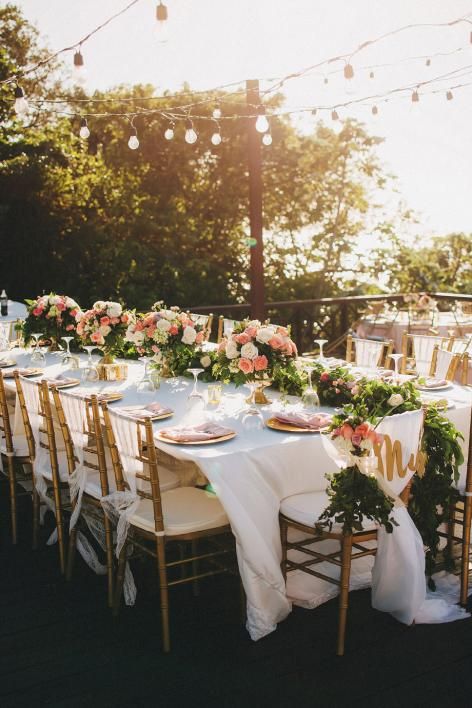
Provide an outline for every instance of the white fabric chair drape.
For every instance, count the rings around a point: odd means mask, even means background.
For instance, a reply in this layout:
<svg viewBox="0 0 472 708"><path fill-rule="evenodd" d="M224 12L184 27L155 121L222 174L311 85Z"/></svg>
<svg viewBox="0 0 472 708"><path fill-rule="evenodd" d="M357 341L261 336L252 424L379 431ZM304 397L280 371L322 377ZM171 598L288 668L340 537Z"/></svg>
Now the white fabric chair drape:
<svg viewBox="0 0 472 708"><path fill-rule="evenodd" d="M444 340L440 337L416 335L412 335L413 348L413 352L416 364L416 369L417 373L423 376L429 376L434 347L437 344L440 348L443 341Z"/></svg>
<svg viewBox="0 0 472 708"><path fill-rule="evenodd" d="M448 373L449 368L453 359L455 355L451 350L451 352L443 349L438 349L437 354L436 367L435 374L435 378L441 379L445 379Z"/></svg>
<svg viewBox="0 0 472 708"><path fill-rule="evenodd" d="M358 366L369 368L373 368L377 367L380 358L384 347L384 343L372 340L358 339L354 339L353 341L355 348L355 361Z"/></svg>
<svg viewBox="0 0 472 708"><path fill-rule="evenodd" d="M69 475L68 479L70 491L71 501L76 503L70 519L69 529L72 530L76 523L81 511L82 501L83 494L87 480L87 470L84 464L84 450L88 441L85 400L76 394L60 390L59 395L67 424L72 440L77 461L74 471Z"/></svg>

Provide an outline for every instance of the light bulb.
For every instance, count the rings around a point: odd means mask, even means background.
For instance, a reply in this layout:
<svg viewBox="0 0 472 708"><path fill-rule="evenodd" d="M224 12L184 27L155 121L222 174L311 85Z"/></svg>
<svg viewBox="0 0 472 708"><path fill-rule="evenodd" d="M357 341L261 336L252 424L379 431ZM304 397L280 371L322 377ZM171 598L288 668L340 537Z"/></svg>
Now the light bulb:
<svg viewBox="0 0 472 708"><path fill-rule="evenodd" d="M222 113L221 109L218 104L218 106L215 107L212 113L212 115L213 119L218 120L222 117Z"/></svg>
<svg viewBox="0 0 472 708"><path fill-rule="evenodd" d="M128 147L133 150L135 150L139 148L139 144L140 144L138 139L137 134L132 134L129 138L128 143Z"/></svg>
<svg viewBox="0 0 472 708"><path fill-rule="evenodd" d="M156 8L157 30L157 38L159 42L168 42L168 13L167 6L160 1Z"/></svg>
<svg viewBox="0 0 472 708"><path fill-rule="evenodd" d="M165 139L170 141L171 140L173 139L174 135L174 124L171 124L166 130L164 134Z"/></svg>
<svg viewBox="0 0 472 708"><path fill-rule="evenodd" d="M345 79L350 80L354 78L354 70L351 64L347 63L344 67L344 75Z"/></svg>
<svg viewBox="0 0 472 708"><path fill-rule="evenodd" d="M90 135L90 131L87 124L87 121L84 117L81 121L81 124L79 134L82 139L87 139Z"/></svg>
<svg viewBox="0 0 472 708"><path fill-rule="evenodd" d="M419 94L417 90L414 90L411 98L412 103L419 103L420 99Z"/></svg>
<svg viewBox="0 0 472 708"><path fill-rule="evenodd" d="M23 89L19 86L16 86L14 94L15 96L14 109L17 115L25 115L28 111L28 103L25 97Z"/></svg>
<svg viewBox="0 0 472 708"><path fill-rule="evenodd" d="M332 109L331 116L332 120L335 121L339 120L339 116L338 112L334 109L333 111Z"/></svg>
<svg viewBox="0 0 472 708"><path fill-rule="evenodd" d="M379 112L378 109L379 108L375 105L373 105L371 111L372 115L377 116Z"/></svg>
<svg viewBox="0 0 472 708"><path fill-rule="evenodd" d="M77 83L81 85L85 83L86 77L86 69L85 71L83 56L80 50L77 50L74 54L73 62L74 68L74 79Z"/></svg>
<svg viewBox="0 0 472 708"><path fill-rule="evenodd" d="M372 79L376 78L375 77L375 75L373 71L372 70L369 74L369 78Z"/></svg>
<svg viewBox="0 0 472 708"><path fill-rule="evenodd" d="M448 90L446 93L446 99L449 101L453 99L453 94L451 90Z"/></svg>
<svg viewBox="0 0 472 708"><path fill-rule="evenodd" d="M215 132L211 137L211 141L214 146L217 146L221 144L222 140L221 134L219 132Z"/></svg>
<svg viewBox="0 0 472 708"><path fill-rule="evenodd" d="M262 138L262 143L266 146L270 146L272 143L272 137L270 132L268 132L264 134Z"/></svg>
<svg viewBox="0 0 472 708"><path fill-rule="evenodd" d="M260 105L257 110L258 116L255 125L256 130L261 133L265 133L269 128L269 124L267 118L265 114L265 107L262 105Z"/></svg>
<svg viewBox="0 0 472 708"><path fill-rule="evenodd" d="M185 141L189 144L193 144L197 141L198 137L193 127L193 123L191 121L187 121L186 126Z"/></svg>

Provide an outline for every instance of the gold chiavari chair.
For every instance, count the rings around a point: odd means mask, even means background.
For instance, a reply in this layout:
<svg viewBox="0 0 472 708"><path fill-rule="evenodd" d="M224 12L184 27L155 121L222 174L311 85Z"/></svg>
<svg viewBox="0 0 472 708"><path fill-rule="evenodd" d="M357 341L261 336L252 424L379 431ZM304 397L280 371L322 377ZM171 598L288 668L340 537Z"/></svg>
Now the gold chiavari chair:
<svg viewBox="0 0 472 708"><path fill-rule="evenodd" d="M33 547L37 548L41 503L47 503L51 492L52 496L51 510L55 513L59 554L60 573L65 574L66 558L66 551L64 527L64 513L68 503L64 504L62 491L68 492L67 470L63 459L59 462L56 433L50 398L50 389L46 381L34 382L28 380L15 373L16 389L28 445L29 455L33 470ZM43 495L41 499L38 489L44 484ZM47 455L43 456L42 451L47 451ZM34 469L37 465L42 469Z"/></svg>
<svg viewBox="0 0 472 708"><path fill-rule="evenodd" d="M448 381L453 381L458 367L461 361L461 356L445 349L440 349L438 345L436 344L433 349L429 376L447 380Z"/></svg>
<svg viewBox="0 0 472 708"><path fill-rule="evenodd" d="M200 325L204 326L205 337L205 341L209 341L211 334L214 315L211 313L207 315L195 313L188 313L189 317L196 325Z"/></svg>
<svg viewBox="0 0 472 708"><path fill-rule="evenodd" d="M328 504L329 500L325 491L318 491L293 495L282 500L279 515L282 550L281 569L286 582L288 572L301 571L326 581L339 587L339 597L337 655L342 656L344 652L351 568L352 561L367 556L375 556L377 547L364 545L377 540L377 529L374 522L367 521L362 531L344 532L340 524L335 524L329 531L317 521L323 510ZM406 506L408 503L412 477L416 471L420 472L424 466L423 454L418 452L423 415L421 410L409 415L411 422L418 430L418 446L411 453L407 466L403 469L402 460L402 442L385 434L382 446L375 445L374 450L378 463L379 472ZM336 541L339 545L339 550L330 551L314 550L318 543L329 540ZM333 565L339 569L339 578L315 569L321 562ZM302 540L288 541L288 533L289 529L304 533ZM289 551L299 552L305 555L306 560L295 560L287 556ZM396 418L401 418L401 415L391 417L389 424Z"/></svg>
<svg viewBox="0 0 472 708"><path fill-rule="evenodd" d="M80 518L82 511L96 515L103 530L106 557L108 588L108 603L112 608L114 584L114 573L113 530L110 520L104 512L100 500L116 488L112 469L109 474L101 428L101 419L99 406L95 394L85 399L72 393L53 389L53 395L55 407L64 439L69 475L71 479L80 463L74 443L74 437L78 444L82 443L83 471L85 476L83 492L80 501L76 496L72 500L73 515L77 504L81 502L81 509L76 512ZM66 579L71 581L73 570L77 543L78 517L70 530L67 562Z"/></svg>
<svg viewBox="0 0 472 708"><path fill-rule="evenodd" d="M403 357L400 361L400 370L402 374L413 373L417 373L424 376L430 375L431 364L435 345L442 349L450 350L452 342L450 337L445 337L429 335L421 335L404 332L402 336L402 352Z"/></svg>
<svg viewBox="0 0 472 708"><path fill-rule="evenodd" d="M139 549L155 558L159 577L163 646L164 652L170 652L169 611L169 587L188 582L196 583L200 578L233 571L225 562L225 557L229 554L233 557L233 551L217 542L222 537L229 537L232 531L223 508L215 496L194 487L179 487L165 492L161 491L155 444L151 420L135 420L118 412L109 410L106 403L102 402L103 413L115 472L117 489L122 492L134 487L135 502L127 519L129 523L129 533L120 551L115 593L114 610L118 612L121 598L127 554L128 540ZM169 561L166 554L168 546L173 542L189 542L192 549L192 556ZM176 579L169 579L168 571L189 565L193 568L191 576L182 575ZM197 553L196 543L201 539L216 542L216 548L204 553ZM200 571L198 565L207 561L211 566L210 570Z"/></svg>
<svg viewBox="0 0 472 708"><path fill-rule="evenodd" d="M29 488L32 487L31 463L27 441L25 435L15 435L13 431L13 422L14 410L10 410L6 393L3 376L0 370L0 452L4 466L6 460L6 473L8 477L9 485L12 543L17 544L17 498L26 494L30 496ZM18 482L24 491L19 492L17 486Z"/></svg>
<svg viewBox="0 0 472 708"><path fill-rule="evenodd" d="M388 367L390 363L390 355L393 350L393 340L380 341L367 339L353 338L353 335L347 335L346 342L346 361L349 363L353 362L357 365L371 368L384 366Z"/></svg>

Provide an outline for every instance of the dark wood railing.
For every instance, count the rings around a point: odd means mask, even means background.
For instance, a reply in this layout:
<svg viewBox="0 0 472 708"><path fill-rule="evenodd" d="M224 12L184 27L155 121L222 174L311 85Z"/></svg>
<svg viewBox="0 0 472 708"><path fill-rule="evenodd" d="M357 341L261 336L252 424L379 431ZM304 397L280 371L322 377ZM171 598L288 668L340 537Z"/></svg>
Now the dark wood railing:
<svg viewBox="0 0 472 708"><path fill-rule="evenodd" d="M290 324L293 337L300 351L307 351L313 348L313 339L316 337L328 339L330 343L335 345L338 340L342 339L367 309L369 304L377 302L395 302L400 308L404 302L404 294L390 294L386 295L360 295L302 300L281 301L265 303L265 316L272 322L285 325ZM215 317L213 328L213 340L216 336L217 318L221 315L230 319L240 320L250 316L250 304L236 304L189 307L190 311L204 314L213 313ZM430 293L437 302L440 310L449 310L455 306L456 302L472 302L472 295L449 293Z"/></svg>

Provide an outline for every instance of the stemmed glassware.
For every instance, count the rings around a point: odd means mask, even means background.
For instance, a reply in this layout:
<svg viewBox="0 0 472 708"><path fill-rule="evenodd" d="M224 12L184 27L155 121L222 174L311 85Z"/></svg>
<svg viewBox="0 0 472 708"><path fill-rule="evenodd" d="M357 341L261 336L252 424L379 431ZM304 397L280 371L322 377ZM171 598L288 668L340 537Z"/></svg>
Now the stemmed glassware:
<svg viewBox="0 0 472 708"><path fill-rule="evenodd" d="M70 351L70 342L75 338L72 336L65 336L60 338L66 343L66 350L63 356L62 360L62 364L65 368L74 369L80 368L77 359Z"/></svg>
<svg viewBox="0 0 472 708"><path fill-rule="evenodd" d="M155 385L152 379L151 374L151 362L154 357L148 357L144 356L139 358L140 361L144 363L144 373L142 379L139 380L137 384L137 392L151 392L155 390Z"/></svg>
<svg viewBox="0 0 472 708"><path fill-rule="evenodd" d="M399 380L399 361L403 356L403 354L399 353L394 353L389 355L391 359L395 360L394 361L395 371L394 377L396 382L400 381Z"/></svg>
<svg viewBox="0 0 472 708"><path fill-rule="evenodd" d="M42 338L42 333L32 333L31 336L35 340L34 344L34 348L31 357L31 363L42 364L46 363L46 358L44 352L40 348L39 343L41 336Z"/></svg>
<svg viewBox="0 0 472 708"><path fill-rule="evenodd" d="M90 382L96 382L99 378L99 373L97 368L92 359L92 351L97 347L88 345L90 346L83 346L83 349L87 351L88 356L86 364L82 372L82 376L83 380Z"/></svg>
<svg viewBox="0 0 472 708"><path fill-rule="evenodd" d="M247 384L250 390L250 396L246 399L249 404L249 406L242 419L242 425L245 430L256 430L264 428L264 419L262 414L255 404L255 394L258 383L257 381L248 381Z"/></svg>
<svg viewBox="0 0 472 708"><path fill-rule="evenodd" d="M305 371L307 375L308 379L308 386L304 390L302 396L302 404L304 409L309 412L316 412L320 406L320 402L318 394L312 383L312 367L305 367Z"/></svg>
<svg viewBox="0 0 472 708"><path fill-rule="evenodd" d="M325 361L325 358L323 352L323 348L326 343L330 340L322 339L317 339L313 341L319 345L320 350L318 358L321 362Z"/></svg>
<svg viewBox="0 0 472 708"><path fill-rule="evenodd" d="M198 406L205 407L205 400L204 396L198 389L198 375L205 370L202 368L190 368L186 370L193 374L194 379L194 383L193 388L191 392L188 397L188 408L200 407Z"/></svg>
<svg viewBox="0 0 472 708"><path fill-rule="evenodd" d="M0 323L0 351L4 351L9 349L9 338L8 336L9 328L6 324Z"/></svg>

